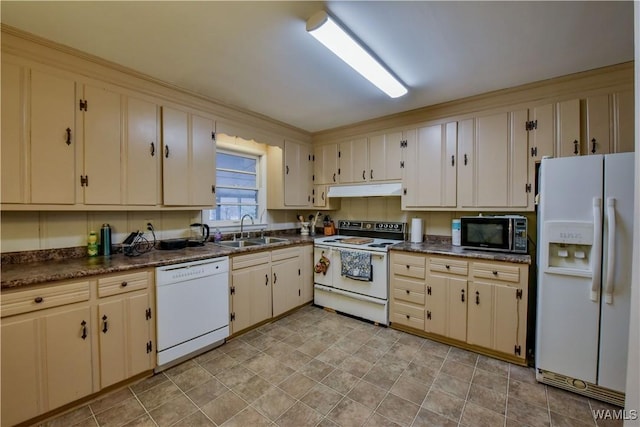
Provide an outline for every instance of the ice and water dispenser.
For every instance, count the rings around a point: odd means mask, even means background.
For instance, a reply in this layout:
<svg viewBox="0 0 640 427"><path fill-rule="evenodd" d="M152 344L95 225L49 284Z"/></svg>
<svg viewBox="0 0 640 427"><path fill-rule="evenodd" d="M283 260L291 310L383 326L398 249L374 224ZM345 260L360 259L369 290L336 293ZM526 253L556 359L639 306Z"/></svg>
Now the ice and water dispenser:
<svg viewBox="0 0 640 427"><path fill-rule="evenodd" d="M552 273L582 276L590 276L593 274L591 264L591 259L593 250L594 232L594 224L590 222L564 221L548 221L544 223L546 240L546 256L544 267L545 271Z"/></svg>

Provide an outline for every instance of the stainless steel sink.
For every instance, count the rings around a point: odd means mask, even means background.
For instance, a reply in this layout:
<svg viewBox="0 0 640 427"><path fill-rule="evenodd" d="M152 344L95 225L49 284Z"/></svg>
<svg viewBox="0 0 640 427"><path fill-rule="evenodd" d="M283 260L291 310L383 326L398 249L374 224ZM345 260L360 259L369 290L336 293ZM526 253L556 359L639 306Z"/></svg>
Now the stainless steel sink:
<svg viewBox="0 0 640 427"><path fill-rule="evenodd" d="M227 247L240 248L250 246L257 246L261 244L261 243L254 242L246 240L237 240L235 241L224 241L216 242L217 245L225 246Z"/></svg>
<svg viewBox="0 0 640 427"><path fill-rule="evenodd" d="M255 238L247 239L246 241L262 245L276 243L286 242L290 241L287 239L267 236L265 237L259 238Z"/></svg>

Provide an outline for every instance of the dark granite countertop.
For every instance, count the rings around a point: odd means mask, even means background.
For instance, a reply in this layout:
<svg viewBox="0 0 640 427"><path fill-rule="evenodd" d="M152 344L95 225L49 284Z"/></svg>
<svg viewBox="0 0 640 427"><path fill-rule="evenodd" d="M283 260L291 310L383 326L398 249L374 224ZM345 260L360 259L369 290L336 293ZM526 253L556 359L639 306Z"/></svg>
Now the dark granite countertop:
<svg viewBox="0 0 640 427"><path fill-rule="evenodd" d="M392 246L390 250L413 252L427 254L435 254L451 256L455 256L492 261L498 261L518 263L531 264L531 256L527 254L520 254L486 251L464 249L458 246L454 246L447 242L430 242L416 243L404 242Z"/></svg>
<svg viewBox="0 0 640 427"><path fill-rule="evenodd" d="M289 241L239 248L229 248L210 243L200 247L193 247L177 250L153 250L140 256L130 257L121 254L117 254L107 257L86 257L12 264L2 264L0 289L4 290L62 280L66 280L144 268L148 268L180 263L253 252L276 249L288 246L313 243L313 237L294 235L282 235Z"/></svg>

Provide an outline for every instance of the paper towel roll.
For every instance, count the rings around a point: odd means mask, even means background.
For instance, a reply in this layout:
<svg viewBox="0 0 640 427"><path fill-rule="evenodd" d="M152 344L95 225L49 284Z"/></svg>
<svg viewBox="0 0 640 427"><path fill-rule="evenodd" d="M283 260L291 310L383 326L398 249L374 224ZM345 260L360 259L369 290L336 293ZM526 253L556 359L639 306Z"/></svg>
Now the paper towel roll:
<svg viewBox="0 0 640 427"><path fill-rule="evenodd" d="M410 239L411 243L421 243L423 240L423 223L422 219L418 218L413 218L411 222L411 234Z"/></svg>

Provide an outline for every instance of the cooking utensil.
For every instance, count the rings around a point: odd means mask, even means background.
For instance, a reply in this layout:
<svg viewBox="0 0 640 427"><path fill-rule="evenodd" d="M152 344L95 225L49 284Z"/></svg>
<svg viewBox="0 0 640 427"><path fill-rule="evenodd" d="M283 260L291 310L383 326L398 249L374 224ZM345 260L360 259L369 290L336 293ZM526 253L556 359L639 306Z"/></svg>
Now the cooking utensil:
<svg viewBox="0 0 640 427"><path fill-rule="evenodd" d="M192 237L187 240L188 246L203 246L206 241L208 241L210 234L210 230L208 224L194 223L189 226L192 227Z"/></svg>
<svg viewBox="0 0 640 427"><path fill-rule="evenodd" d="M167 239L158 241L158 249L163 250L174 250L186 248L188 243L188 239L184 238L175 238L173 239Z"/></svg>

